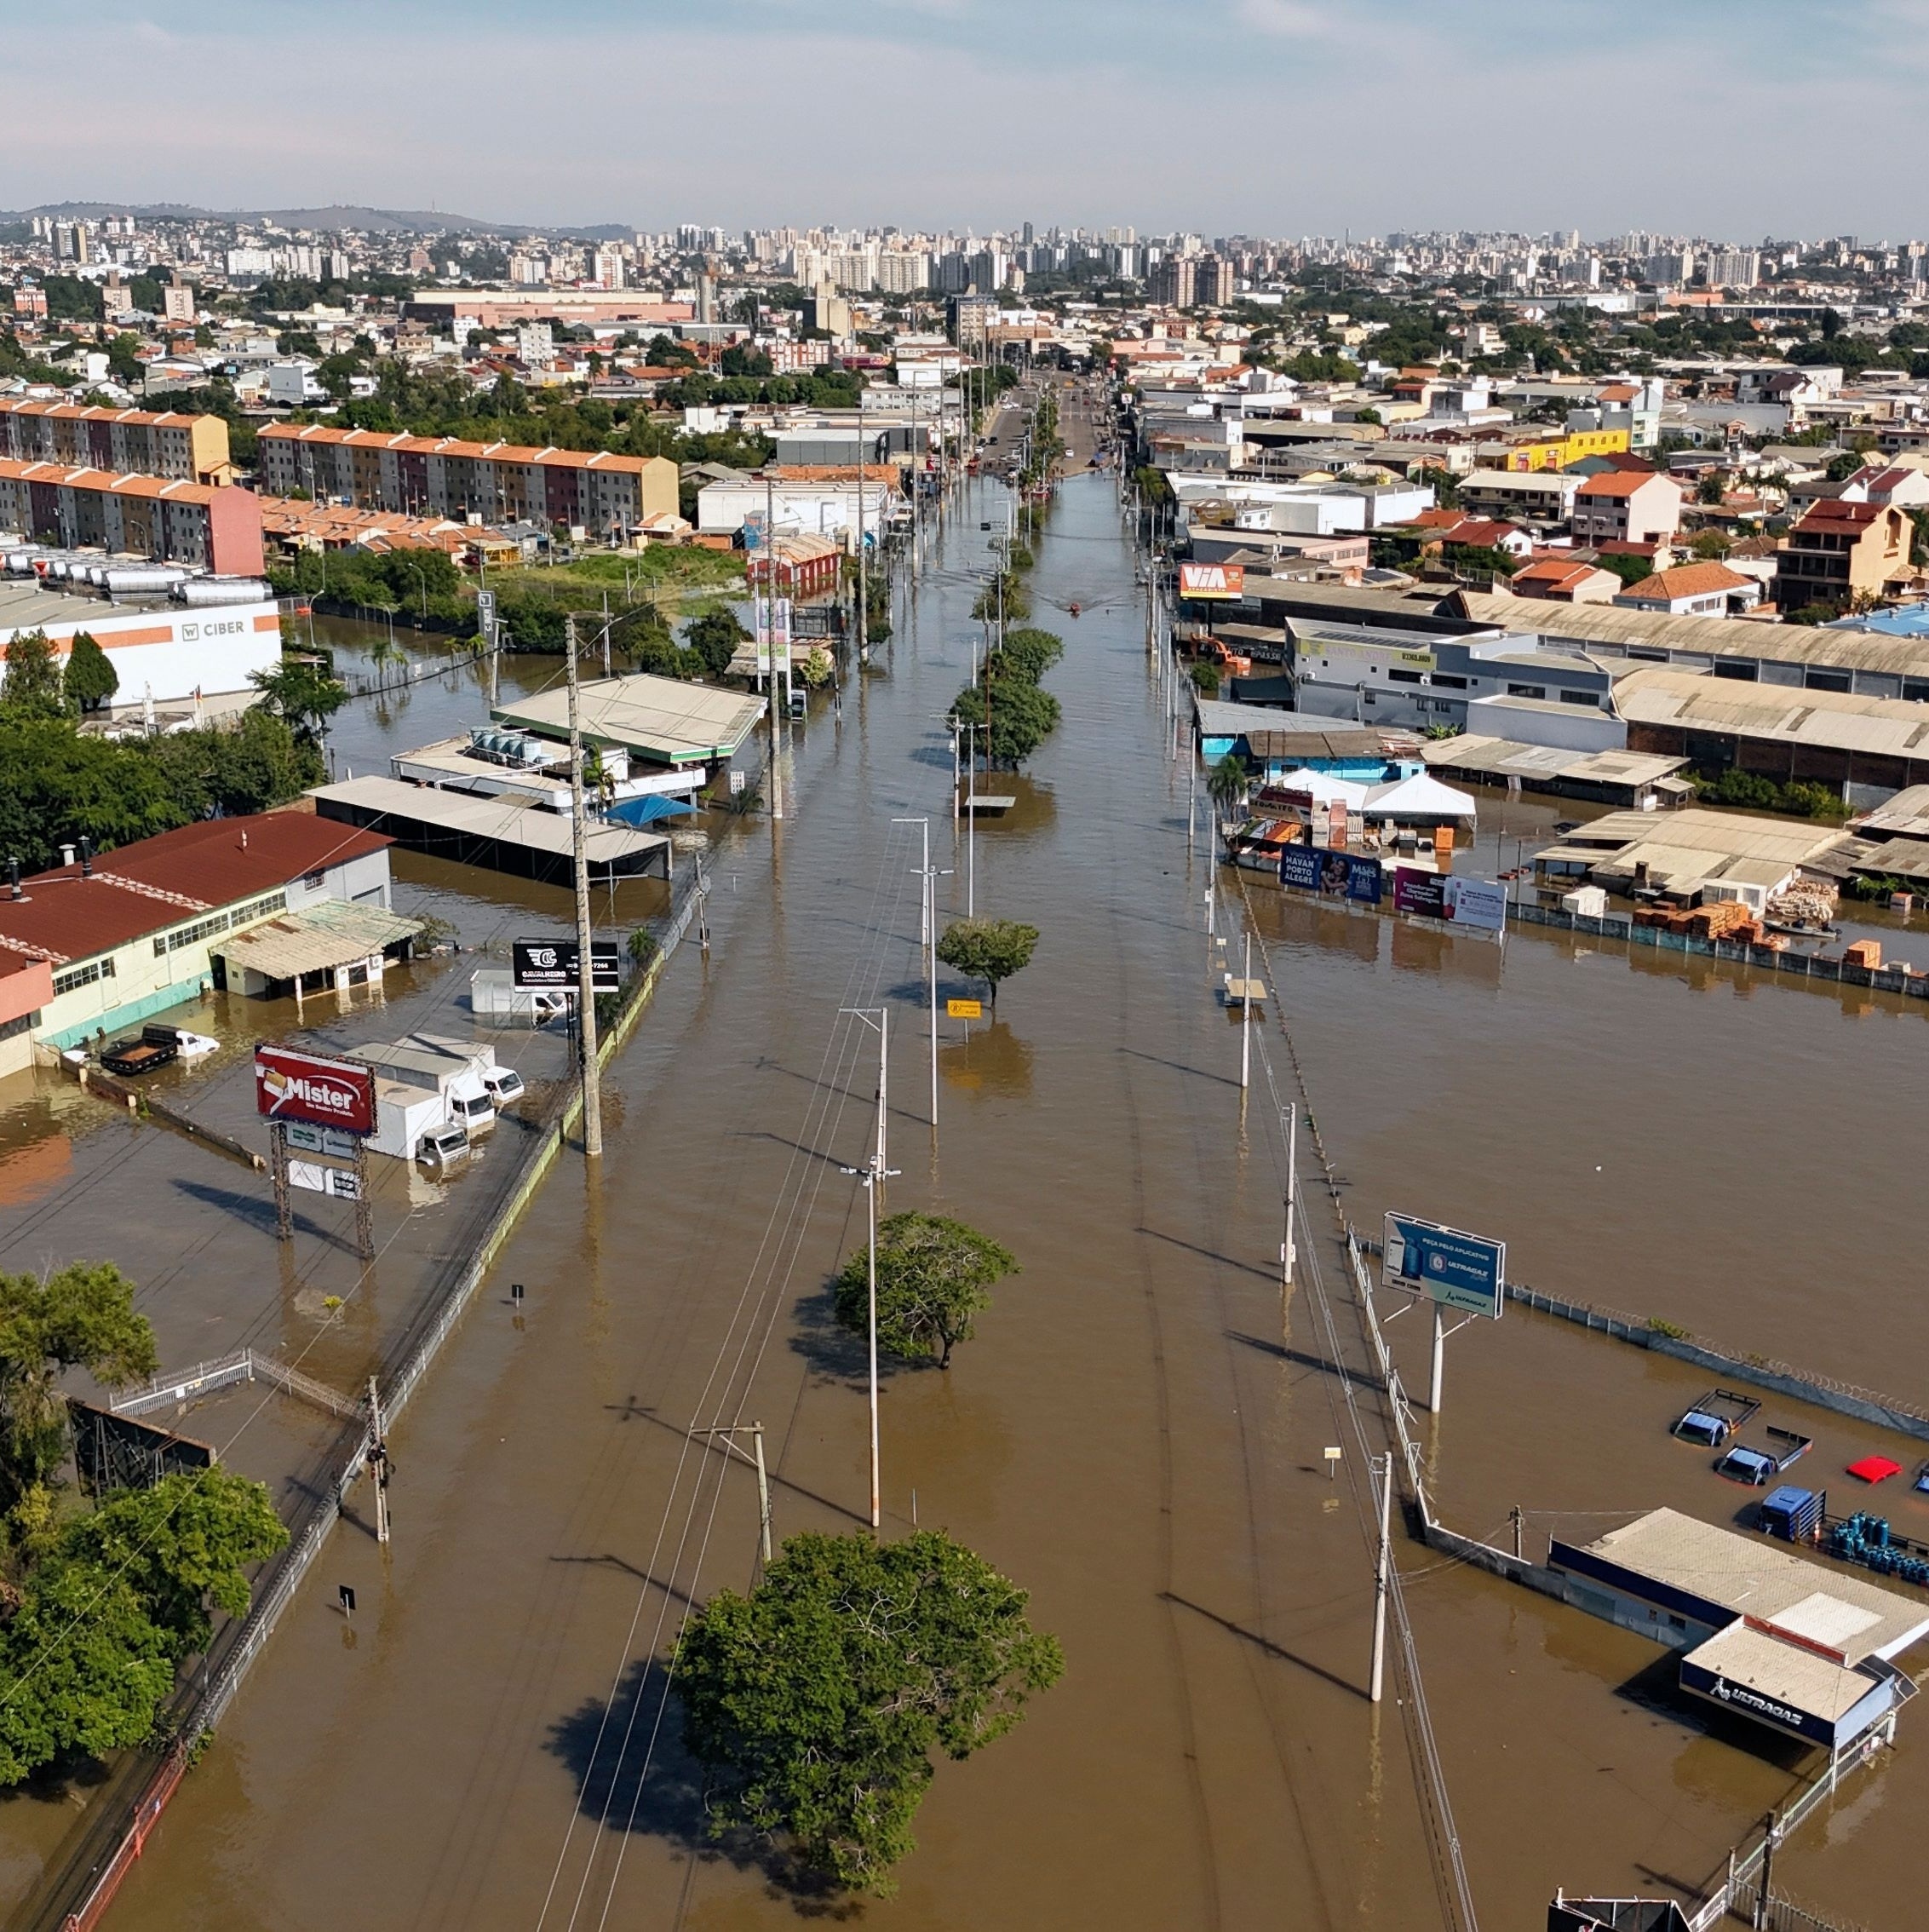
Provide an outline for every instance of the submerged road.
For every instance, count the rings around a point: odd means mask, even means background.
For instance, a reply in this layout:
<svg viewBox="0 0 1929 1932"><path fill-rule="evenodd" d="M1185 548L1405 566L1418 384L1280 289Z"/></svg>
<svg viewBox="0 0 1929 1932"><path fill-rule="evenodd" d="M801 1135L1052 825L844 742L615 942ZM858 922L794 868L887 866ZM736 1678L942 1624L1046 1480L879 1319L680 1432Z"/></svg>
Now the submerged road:
<svg viewBox="0 0 1929 1932"><path fill-rule="evenodd" d="M385 1555L350 1527L339 1535L113 1908L117 1932L202 1923L284 1928L763 1927L795 1922L791 1899L709 1845L661 1667L686 1607L755 1572L755 1483L688 1443L687 1424L760 1419L769 1431L777 1532L856 1527L866 1509L867 1426L859 1354L826 1322L826 1279L862 1234L863 1197L837 1169L863 1159L872 1129L876 1036L836 1009L882 1003L891 1025L890 1207L937 1205L985 1228L1022 1263L950 1370L893 1372L882 1406L885 1533L942 1525L1031 1590L1033 1619L1063 1639L1067 1673L1013 1734L966 1764L939 1767L889 1917L904 1928L1427 1927L1440 1912L1398 1711L1364 1702L1371 1576L1358 1494L1324 1472L1336 1396L1307 1320L1282 1337L1276 1129L1257 1093L1243 1120L1237 1054L1202 923L1204 858L1191 859L1111 486L1094 476L1066 486L1040 543L1033 597L1068 649L1049 679L1065 720L977 844L979 907L1042 928L1036 963L1006 988L996 1024L947 1027L933 1137L918 951L917 832L893 818L927 815L948 917L966 884L949 814L950 750L936 722L968 674L980 519L1004 523L996 486L964 508L876 668L797 736L794 817L755 825L716 855L714 952L680 954L605 1101L610 1148L596 1185L573 1159L554 1176L393 1440L395 1539ZM352 1626L333 1607L338 1581L360 1594Z"/></svg>

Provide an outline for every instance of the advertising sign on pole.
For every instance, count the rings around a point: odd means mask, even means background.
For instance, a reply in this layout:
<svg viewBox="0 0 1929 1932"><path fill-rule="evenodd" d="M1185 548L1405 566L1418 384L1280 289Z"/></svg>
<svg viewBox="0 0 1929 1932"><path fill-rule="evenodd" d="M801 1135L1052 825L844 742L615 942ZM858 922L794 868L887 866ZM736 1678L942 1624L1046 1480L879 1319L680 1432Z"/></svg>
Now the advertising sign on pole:
<svg viewBox="0 0 1929 1932"><path fill-rule="evenodd" d="M574 992L578 987L580 957L578 944L575 939L560 940L518 940L512 943L514 986L520 990L535 989ZM616 941L591 941L592 989L599 993L620 991L620 958Z"/></svg>
<svg viewBox="0 0 1929 1932"><path fill-rule="evenodd" d="M1292 844L1282 848L1280 866L1281 885L1374 906L1380 905L1383 893L1383 870L1378 860L1312 845Z"/></svg>
<svg viewBox="0 0 1929 1932"><path fill-rule="evenodd" d="M353 1159L358 1137L340 1129L318 1127L304 1123L290 1121L284 1130L288 1147L292 1150L342 1159Z"/></svg>
<svg viewBox="0 0 1929 1932"><path fill-rule="evenodd" d="M328 1058L281 1047L261 1045L255 1049L255 1065L258 1113L273 1119L303 1122L359 1136L372 1134L376 1128L375 1074L370 1067L357 1062Z"/></svg>
<svg viewBox="0 0 1929 1932"><path fill-rule="evenodd" d="M1474 1314L1498 1320L1505 1302L1505 1244L1414 1217L1388 1212L1385 1218L1381 1279L1384 1285Z"/></svg>
<svg viewBox="0 0 1929 1932"><path fill-rule="evenodd" d="M1497 933L1504 929L1507 903L1506 889L1499 882L1402 868L1395 872L1394 904L1396 911L1454 924L1478 931Z"/></svg>

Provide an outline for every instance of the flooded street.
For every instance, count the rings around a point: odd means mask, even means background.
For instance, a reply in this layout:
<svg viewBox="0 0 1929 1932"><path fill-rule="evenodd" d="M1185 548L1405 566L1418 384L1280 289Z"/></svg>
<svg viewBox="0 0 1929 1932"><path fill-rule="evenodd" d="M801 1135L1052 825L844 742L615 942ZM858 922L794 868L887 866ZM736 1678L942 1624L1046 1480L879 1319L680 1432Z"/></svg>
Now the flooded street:
<svg viewBox="0 0 1929 1932"><path fill-rule="evenodd" d="M1031 1619L1064 1642L1065 1678L995 1750L938 1770L895 1900L852 1916L911 1928L1426 1927L1447 1922L1404 1705L1364 1700L1373 1585L1364 1476L1351 1448L1335 1480L1321 1451L1347 1443L1341 1383L1303 1285L1282 1319L1280 1099L1294 1099L1284 1021L1351 1218L1370 1233L1390 1206L1507 1238L1512 1277L1920 1400L1929 1396L1929 1310L1909 1238L1921 1137L1920 1006L1530 932L1498 946L1293 900L1187 854L1186 768L1172 759L1111 484L1094 475L1066 485L1037 544L1033 619L1063 633L1062 724L976 837L977 909L1038 925L1039 949L988 1024L941 1021L937 1132L931 1126L914 818L927 818L944 920L965 900L941 714L971 671L980 506L967 504L876 663L793 734L793 816L732 827L715 854L711 953L683 948L606 1089L609 1145L597 1187L565 1156L394 1436L393 1544L343 1525L112 1908L116 1928L754 1928L795 1923L794 1900L709 1844L662 1666L688 1605L755 1574L755 1484L686 1429L761 1420L770 1451L778 1537L864 1520L868 1435L861 1354L828 1320L827 1279L863 1235L864 1199L848 1176L872 1137L878 1034L841 1008L888 1012L890 1208L935 1207L983 1228L1021 1263L949 1371L896 1370L881 1405L886 1531L943 1526L1031 1592ZM1490 1929L1540 1923L1552 1893L1697 1884L1803 1774L1754 1733L1703 1726L1661 1686L1652 1644L1397 1538L1434 1728L1474 1895ZM1665 1431L1705 1381L1684 1366L1514 1308L1449 1344L1445 1413L1428 1435L1443 1514L1484 1538L1523 1509L1531 1550L1665 1502L1725 1523L1747 1501ZM1778 1879L1872 1927L1909 1923L1915 1815L1929 1798L1929 1718L1905 1711L1897 1752L1855 1778L1777 1861ZM1203 911L1215 884L1218 932L1237 934L1248 900L1281 1001L1249 1097ZM336 756L356 768L479 718L474 670L410 687L405 728L341 720ZM465 931L520 915L530 888L399 855L397 877L465 906ZM1811 1417L1818 1484L1879 1439L1872 1428ZM1337 1291L1335 1222L1312 1192L1302 1240ZM1410 1386L1426 1387L1419 1316L1392 1330ZM1883 1498L1911 1532L1929 1538L1929 1497ZM1494 852L1552 816L1517 804ZM1357 1367L1358 1325L1340 1307L1339 1340Z"/></svg>

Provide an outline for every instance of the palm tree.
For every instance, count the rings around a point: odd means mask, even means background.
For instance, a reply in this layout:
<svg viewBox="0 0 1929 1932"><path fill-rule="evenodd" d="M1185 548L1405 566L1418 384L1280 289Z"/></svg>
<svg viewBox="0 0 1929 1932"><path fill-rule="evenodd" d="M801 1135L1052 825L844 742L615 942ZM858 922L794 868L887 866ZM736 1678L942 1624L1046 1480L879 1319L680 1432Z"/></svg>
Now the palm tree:
<svg viewBox="0 0 1929 1932"><path fill-rule="evenodd" d="M1207 788L1221 819L1230 818L1243 807L1249 784L1249 776L1243 763L1235 753L1228 751L1208 772Z"/></svg>

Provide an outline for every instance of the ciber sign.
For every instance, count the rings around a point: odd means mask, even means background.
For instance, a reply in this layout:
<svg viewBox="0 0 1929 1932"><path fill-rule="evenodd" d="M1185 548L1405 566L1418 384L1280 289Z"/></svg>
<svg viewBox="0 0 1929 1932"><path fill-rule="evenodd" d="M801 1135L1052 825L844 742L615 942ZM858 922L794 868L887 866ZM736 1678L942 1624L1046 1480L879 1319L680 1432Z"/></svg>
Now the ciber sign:
<svg viewBox="0 0 1929 1932"><path fill-rule="evenodd" d="M375 1072L366 1065L322 1057L284 1048L258 1045L255 1056L258 1113L274 1119L300 1121L361 1135L372 1134L376 1127Z"/></svg>

